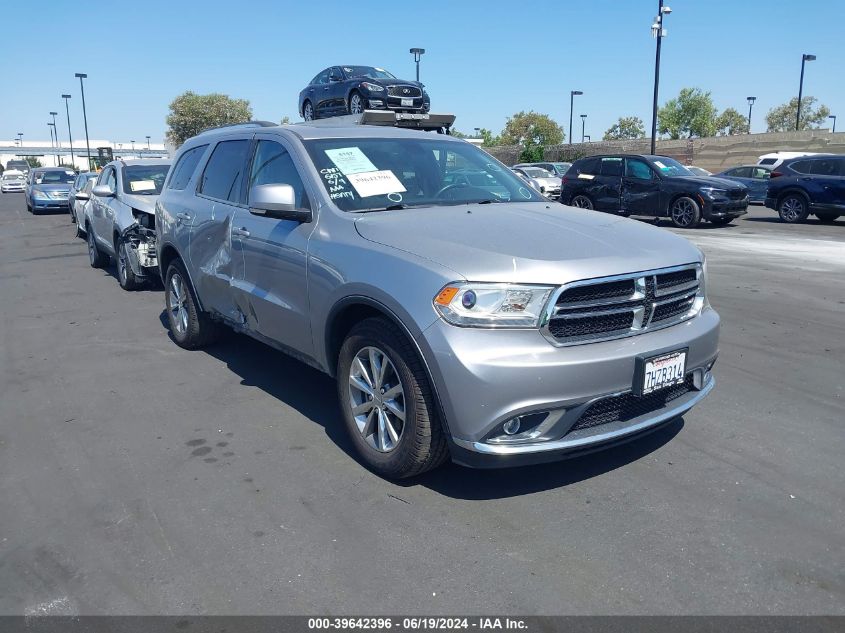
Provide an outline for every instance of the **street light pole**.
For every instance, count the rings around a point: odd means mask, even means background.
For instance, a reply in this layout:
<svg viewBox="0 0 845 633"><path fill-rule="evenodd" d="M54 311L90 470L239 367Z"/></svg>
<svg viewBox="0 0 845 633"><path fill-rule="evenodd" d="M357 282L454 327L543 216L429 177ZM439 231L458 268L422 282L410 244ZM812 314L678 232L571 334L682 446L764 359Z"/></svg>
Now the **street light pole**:
<svg viewBox="0 0 845 633"><path fill-rule="evenodd" d="M659 0L658 14L656 19L651 28L652 34L656 39L656 49L653 100L652 128L651 139L651 154L656 154L657 112L658 104L659 82L660 63L662 39L666 34L663 28L663 21L664 15L671 13L671 8L664 6L664 0Z"/></svg>
<svg viewBox="0 0 845 633"><path fill-rule="evenodd" d="M56 118L57 112L52 111L49 113L53 119L53 132L55 136L56 142L56 147L61 150L61 144L58 137L58 129L56 125ZM59 156L57 152L57 167L59 163Z"/></svg>
<svg viewBox="0 0 845 633"><path fill-rule="evenodd" d="M86 73L75 73L75 76L79 78L80 82L83 110L84 123L86 142L86 148L88 164L88 170L91 170L91 157L87 121L87 116L84 89L83 79L88 77Z"/></svg>
<svg viewBox="0 0 845 633"><path fill-rule="evenodd" d="M23 133L22 132L18 132L17 134L19 138L19 146L22 147L23 147L22 142Z"/></svg>
<svg viewBox="0 0 845 633"><path fill-rule="evenodd" d="M574 96L579 95L583 95L582 91L574 90L570 92L570 106L569 129L569 144L572 145L572 124L573 116L574 100Z"/></svg>
<svg viewBox="0 0 845 633"><path fill-rule="evenodd" d="M129 142L131 143L132 151L133 155L135 152L135 142L136 141L132 140Z"/></svg>
<svg viewBox="0 0 845 633"><path fill-rule="evenodd" d="M748 117L748 133L751 134L751 122L752 108L756 100L756 96L748 96L747 101L749 106Z"/></svg>
<svg viewBox="0 0 845 633"><path fill-rule="evenodd" d="M829 118L833 120L832 133L835 133L836 121L836 115L829 115L828 119Z"/></svg>
<svg viewBox="0 0 845 633"><path fill-rule="evenodd" d="M57 136L55 128L55 124L48 122L48 129L50 130L51 138L51 145L55 150L56 145L55 141ZM54 155L56 162L56 167L60 166L59 165L59 156L57 152Z"/></svg>
<svg viewBox="0 0 845 633"><path fill-rule="evenodd" d="M408 51L414 56L414 60L416 64L416 81L419 82L420 80L419 68L420 66L420 60L422 55L425 54L425 49L421 48L412 48Z"/></svg>
<svg viewBox="0 0 845 633"><path fill-rule="evenodd" d="M580 115L582 122L582 138L581 143L585 142L584 141L585 129L585 122L587 115L588 114L582 114Z"/></svg>
<svg viewBox="0 0 845 633"><path fill-rule="evenodd" d="M72 138L71 128L70 124L69 111L68 99L72 98L70 94L62 94L62 98L65 100L69 139L70 151L71 159L71 163L75 168L75 163L73 151Z"/></svg>
<svg viewBox="0 0 845 633"><path fill-rule="evenodd" d="M803 88L804 71L805 67L805 62L816 60L816 56L809 54L802 54L801 74L800 75L799 90L796 117L796 131L800 130L800 117Z"/></svg>
<svg viewBox="0 0 845 633"><path fill-rule="evenodd" d="M149 152L150 150L150 135L146 135L147 144L147 148Z"/></svg>

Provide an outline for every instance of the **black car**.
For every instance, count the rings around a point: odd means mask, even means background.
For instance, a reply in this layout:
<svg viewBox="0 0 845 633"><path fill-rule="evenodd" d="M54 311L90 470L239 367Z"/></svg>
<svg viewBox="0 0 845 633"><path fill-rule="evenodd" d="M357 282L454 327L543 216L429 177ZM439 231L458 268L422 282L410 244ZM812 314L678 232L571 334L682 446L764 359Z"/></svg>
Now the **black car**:
<svg viewBox="0 0 845 633"><path fill-rule="evenodd" d="M764 206L777 210L781 220L788 223L803 222L812 212L821 222L832 222L845 213L845 156L837 155L815 155L787 159L771 172Z"/></svg>
<svg viewBox="0 0 845 633"><path fill-rule="evenodd" d="M562 180L561 202L568 205L624 215L667 217L679 228L694 228L704 219L718 225L724 225L747 212L748 192L746 187L735 182L716 178L695 176L681 164L672 158L652 155L603 155L588 157L575 161Z"/></svg>
<svg viewBox="0 0 845 633"><path fill-rule="evenodd" d="M430 100L422 83L398 79L386 70L369 66L347 66L332 66L319 73L299 95L299 113L305 120L309 120L340 115L362 113L365 109L388 110L399 112L426 113L430 110Z"/></svg>

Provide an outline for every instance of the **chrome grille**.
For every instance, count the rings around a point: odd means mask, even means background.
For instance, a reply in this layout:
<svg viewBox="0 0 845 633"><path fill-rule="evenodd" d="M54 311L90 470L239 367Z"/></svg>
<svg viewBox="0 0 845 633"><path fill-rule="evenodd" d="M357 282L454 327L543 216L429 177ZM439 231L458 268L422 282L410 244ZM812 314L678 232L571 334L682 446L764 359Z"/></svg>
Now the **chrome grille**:
<svg viewBox="0 0 845 633"><path fill-rule="evenodd" d="M420 97L422 95L420 88L414 86L404 85L400 85L396 86L390 86L387 88L389 96L408 98Z"/></svg>
<svg viewBox="0 0 845 633"><path fill-rule="evenodd" d="M699 293L701 270L698 263L682 266L613 277L575 282L562 287L547 313L544 334L557 345L571 345L619 338L673 325L694 316L700 308Z"/></svg>

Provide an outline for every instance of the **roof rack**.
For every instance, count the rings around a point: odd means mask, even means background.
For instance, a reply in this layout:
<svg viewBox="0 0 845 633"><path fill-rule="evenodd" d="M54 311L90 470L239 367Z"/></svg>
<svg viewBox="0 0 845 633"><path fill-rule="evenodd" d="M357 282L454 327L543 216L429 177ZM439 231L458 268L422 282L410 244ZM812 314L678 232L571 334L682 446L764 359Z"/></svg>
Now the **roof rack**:
<svg viewBox="0 0 845 633"><path fill-rule="evenodd" d="M203 134L209 132L222 129L227 129L239 127L274 127L279 124L273 122L260 120L255 120L246 122L228 124L207 128L201 131L199 134Z"/></svg>
<svg viewBox="0 0 845 633"><path fill-rule="evenodd" d="M363 113L333 117L295 123L299 125L314 125L322 127L343 127L351 125L365 125L388 126L439 132L449 134L450 130L454 123L456 116L452 114L412 113L395 112L387 110L365 110Z"/></svg>

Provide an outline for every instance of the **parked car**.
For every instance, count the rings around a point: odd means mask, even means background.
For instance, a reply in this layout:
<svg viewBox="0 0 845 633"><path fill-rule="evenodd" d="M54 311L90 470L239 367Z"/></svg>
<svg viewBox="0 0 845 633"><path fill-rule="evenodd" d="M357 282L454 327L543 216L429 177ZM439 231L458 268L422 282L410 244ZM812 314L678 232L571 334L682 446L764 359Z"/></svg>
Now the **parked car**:
<svg viewBox="0 0 845 633"><path fill-rule="evenodd" d="M562 178L571 166L571 162L537 162L535 163L523 163L512 166L515 168L520 167L538 167L544 169L554 175Z"/></svg>
<svg viewBox="0 0 845 633"><path fill-rule="evenodd" d="M133 290L145 282L157 277L155 206L170 167L170 161L165 159L118 159L106 164L91 191L91 203L86 215L85 233L87 238L90 263L93 268L100 268L109 264L111 255L117 262L118 281L124 290Z"/></svg>
<svg viewBox="0 0 845 633"><path fill-rule="evenodd" d="M766 165L746 165L728 169L716 175L718 178L730 180L741 183L749 189L749 203L764 203L767 194L768 182L773 168Z"/></svg>
<svg viewBox="0 0 845 633"><path fill-rule="evenodd" d="M182 144L156 208L158 262L165 284L165 310L174 343L191 350L211 344L224 324L286 352L336 378L342 420L361 459L373 470L388 477L408 477L433 468L448 458L470 466L505 466L548 461L626 441L681 415L714 388L712 369L718 350L719 317L707 301L704 255L686 239L646 224L575 209L559 210L482 150L451 136L389 127L321 125L292 126L243 125L203 133ZM507 192L507 201L490 185L447 182L447 174L456 167L485 173Z"/></svg>
<svg viewBox="0 0 845 633"><path fill-rule="evenodd" d="M494 175L487 171L482 171L470 169L446 169L443 180L444 185L454 185L466 187L482 187L489 191L501 199L508 200L510 196L510 192L507 187L500 183Z"/></svg>
<svg viewBox="0 0 845 633"><path fill-rule="evenodd" d="M606 155L588 157L575 161L563 180L561 202L573 206L607 212L625 216L632 215L670 218L675 226L682 228L695 228L703 219L718 225L724 225L747 212L748 198L746 187L737 183L712 177L697 177L675 160L669 157L650 155Z"/></svg>
<svg viewBox="0 0 845 633"><path fill-rule="evenodd" d="M367 109L389 110L399 112L427 113L430 108L430 99L422 83L400 79L383 69L370 66L352 66L346 65L327 68L314 77L306 88L301 91L299 97L299 113L306 121L333 116L360 113Z"/></svg>
<svg viewBox="0 0 845 633"><path fill-rule="evenodd" d="M31 213L36 214L42 210L68 210L68 198L70 187L77 175L74 171L64 168L37 168L30 171L25 189L27 210Z"/></svg>
<svg viewBox="0 0 845 633"><path fill-rule="evenodd" d="M832 222L845 213L845 156L832 154L826 155L818 154L785 160L778 168L772 170L764 205L777 211L781 220L788 223L803 222L812 212L821 222Z"/></svg>
<svg viewBox="0 0 845 633"><path fill-rule="evenodd" d="M92 189L97 184L97 177L87 180L81 190L76 192L74 196L74 208L73 219L75 226L75 237L86 237L86 229L92 222L91 208L93 201ZM95 171L95 176L100 176Z"/></svg>
<svg viewBox="0 0 845 633"><path fill-rule="evenodd" d="M6 166L6 170L14 170L19 171L25 174L29 174L31 170L29 163L25 160L20 160L15 159L7 161Z"/></svg>
<svg viewBox="0 0 845 633"><path fill-rule="evenodd" d="M96 180L99 174L96 172L82 172L76 176L69 190L68 203L69 210L72 222L78 225L77 214L85 200L77 200L76 195L82 191L89 180Z"/></svg>
<svg viewBox="0 0 845 633"><path fill-rule="evenodd" d="M561 179L544 169L537 167L523 167L515 166L511 168L515 173L525 178L528 183L547 197L551 199L557 199L560 197L561 185Z"/></svg>
<svg viewBox="0 0 845 633"><path fill-rule="evenodd" d="M16 170L5 170L0 178L0 192L4 193L23 192L25 189L26 181L26 177L23 172Z"/></svg>
<svg viewBox="0 0 845 633"><path fill-rule="evenodd" d="M774 168L778 167L783 162L788 159L806 156L813 156L818 154L810 152L800 152L776 151L776 152L765 154L760 156L757 164L768 166Z"/></svg>
<svg viewBox="0 0 845 633"><path fill-rule="evenodd" d="M693 175L702 177L711 176L712 172L697 166L688 165L686 167Z"/></svg>

